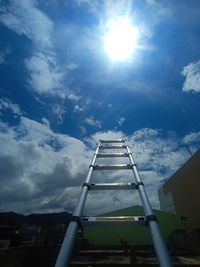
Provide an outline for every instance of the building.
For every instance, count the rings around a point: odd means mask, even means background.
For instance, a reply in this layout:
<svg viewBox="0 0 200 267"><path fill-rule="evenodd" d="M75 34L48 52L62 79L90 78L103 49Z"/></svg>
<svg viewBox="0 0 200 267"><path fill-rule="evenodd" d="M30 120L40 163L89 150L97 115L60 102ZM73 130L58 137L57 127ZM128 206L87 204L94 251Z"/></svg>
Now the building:
<svg viewBox="0 0 200 267"><path fill-rule="evenodd" d="M16 232L16 227L8 225L0 225L0 249L4 248L8 248L12 242L13 238L14 239Z"/></svg>
<svg viewBox="0 0 200 267"><path fill-rule="evenodd" d="M114 246L118 247L124 244L131 246L145 246L152 245L152 241L150 235L148 227L144 225L137 226L133 225L121 225L103 226L105 225L100 226L95 224L83 227L83 238L88 240L89 246L105 247ZM161 231L166 241L168 242L172 234L177 231L184 232L185 228L184 223L180 217L175 214L158 210L154 210L159 222ZM118 210L105 214L99 215L99 217L104 216L144 216L143 208L140 206L135 206L131 207Z"/></svg>
<svg viewBox="0 0 200 267"><path fill-rule="evenodd" d="M200 150L198 150L172 177L160 188L158 192L160 204L162 210L170 212L174 212L180 216L186 217L186 226L187 232L189 232L200 229L200 207L199 209L200 201Z"/></svg>

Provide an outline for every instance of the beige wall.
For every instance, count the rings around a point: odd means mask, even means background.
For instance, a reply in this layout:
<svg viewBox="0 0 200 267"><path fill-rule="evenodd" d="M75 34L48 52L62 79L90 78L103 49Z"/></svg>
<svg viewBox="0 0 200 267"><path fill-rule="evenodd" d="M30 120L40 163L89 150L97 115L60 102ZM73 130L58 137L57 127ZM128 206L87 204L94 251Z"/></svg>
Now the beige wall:
<svg viewBox="0 0 200 267"><path fill-rule="evenodd" d="M167 197L170 194L173 200L175 208L176 214L187 217L186 224L187 230L191 230L195 228L200 228L200 150L199 150L165 183L159 190L159 195L161 196L161 194ZM162 209L164 199L160 196L161 207Z"/></svg>

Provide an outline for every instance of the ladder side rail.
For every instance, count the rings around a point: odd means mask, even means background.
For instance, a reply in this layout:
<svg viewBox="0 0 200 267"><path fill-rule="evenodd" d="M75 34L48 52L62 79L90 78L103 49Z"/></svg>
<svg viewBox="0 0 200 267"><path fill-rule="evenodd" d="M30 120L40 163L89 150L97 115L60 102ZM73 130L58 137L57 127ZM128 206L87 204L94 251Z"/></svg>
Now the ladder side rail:
<svg viewBox="0 0 200 267"><path fill-rule="evenodd" d="M71 257L73 250L76 238L77 232L79 227L79 223L81 223L81 217L84 206L89 188L88 189L87 183L88 185L92 176L94 166L97 158L97 154L98 154L101 141L99 141L95 152L93 156L92 162L89 168L89 169L85 182L82 187L82 191L77 205L74 211L72 218L74 218L75 219L71 221L69 225L66 233L60 250L56 261L55 267L68 267L70 263Z"/></svg>
<svg viewBox="0 0 200 267"><path fill-rule="evenodd" d="M169 254L168 250L161 233L160 230L158 223L156 220L148 220L148 225L152 239L156 253L159 263L161 267L169 267L173 266ZM132 166L132 168L136 183L138 184L138 189L139 193L143 206L145 216L148 218L148 216L155 216L153 211L148 197L145 189L144 185L141 180L135 163L132 154L126 141L125 142L127 149L127 151L129 155L129 159Z"/></svg>

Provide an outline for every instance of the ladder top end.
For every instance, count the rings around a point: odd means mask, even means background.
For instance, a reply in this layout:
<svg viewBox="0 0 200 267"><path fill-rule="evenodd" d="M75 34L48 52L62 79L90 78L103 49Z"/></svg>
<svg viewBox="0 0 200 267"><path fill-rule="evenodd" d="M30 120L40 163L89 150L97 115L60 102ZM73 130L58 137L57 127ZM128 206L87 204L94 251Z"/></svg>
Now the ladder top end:
<svg viewBox="0 0 200 267"><path fill-rule="evenodd" d="M102 143L117 143L124 142L127 140L123 139L118 139L108 140L104 140L100 139L99 141Z"/></svg>

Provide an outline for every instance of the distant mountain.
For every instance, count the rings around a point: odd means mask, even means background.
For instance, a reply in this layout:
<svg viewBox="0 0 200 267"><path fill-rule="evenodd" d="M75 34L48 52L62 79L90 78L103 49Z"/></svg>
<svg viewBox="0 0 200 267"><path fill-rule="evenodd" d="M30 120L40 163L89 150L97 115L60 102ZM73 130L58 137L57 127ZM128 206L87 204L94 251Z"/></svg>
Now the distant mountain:
<svg viewBox="0 0 200 267"><path fill-rule="evenodd" d="M5 213L0 213L0 225L9 225L18 226L24 224L34 225L49 226L53 226L57 224L68 224L72 215L72 214L67 212L55 213L41 214L37 214L23 215L12 212L7 212Z"/></svg>

